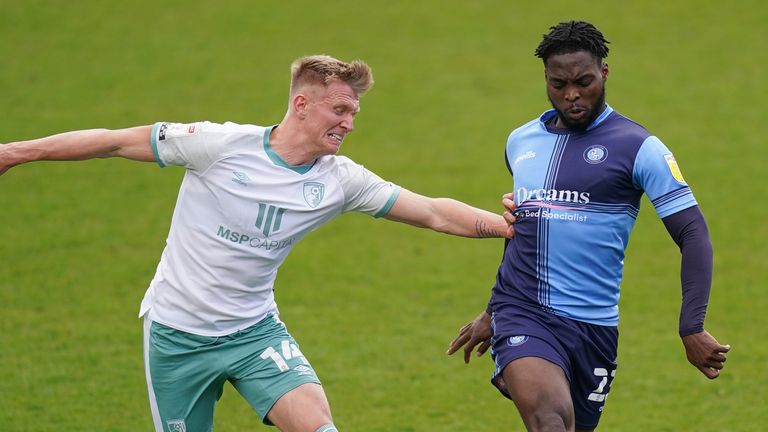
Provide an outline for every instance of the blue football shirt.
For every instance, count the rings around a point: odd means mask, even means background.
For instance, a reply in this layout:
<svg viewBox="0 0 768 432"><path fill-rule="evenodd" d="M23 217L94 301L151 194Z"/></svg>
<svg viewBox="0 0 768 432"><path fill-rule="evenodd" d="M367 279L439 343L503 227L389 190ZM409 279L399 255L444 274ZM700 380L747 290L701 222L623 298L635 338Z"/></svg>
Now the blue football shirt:
<svg viewBox="0 0 768 432"><path fill-rule="evenodd" d="M618 302L625 250L638 213L642 194L648 195L660 219L695 205L695 198L683 178L674 157L661 141L638 124L607 107L583 133L553 128L547 124L557 115L552 109L511 133L506 144L506 161L514 180L517 223L515 237L507 243L490 303L495 307L507 303L538 306L554 314L594 324L614 326L618 324Z"/></svg>

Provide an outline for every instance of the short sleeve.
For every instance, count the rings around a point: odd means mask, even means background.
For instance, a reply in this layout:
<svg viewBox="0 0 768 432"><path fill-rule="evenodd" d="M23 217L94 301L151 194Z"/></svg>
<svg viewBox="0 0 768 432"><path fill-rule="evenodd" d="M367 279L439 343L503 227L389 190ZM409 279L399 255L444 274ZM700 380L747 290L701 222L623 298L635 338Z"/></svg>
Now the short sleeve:
<svg viewBox="0 0 768 432"><path fill-rule="evenodd" d="M221 158L225 150L226 139L227 135L222 125L208 122L187 123L189 124L161 122L153 125L151 133L151 145L156 162L162 167L169 165L183 166L188 169L200 173L204 172L210 165Z"/></svg>
<svg viewBox="0 0 768 432"><path fill-rule="evenodd" d="M656 136L649 136L640 147L635 160L633 175L633 181L636 187L645 191L654 206L659 217L662 218L698 204L684 179L681 171L673 155L661 141Z"/></svg>
<svg viewBox="0 0 768 432"><path fill-rule="evenodd" d="M345 201L343 208L343 212L356 211L368 214L377 218L387 215L400 192L401 188L393 183L384 180L364 167L343 156L336 156L335 174L340 183L344 193Z"/></svg>

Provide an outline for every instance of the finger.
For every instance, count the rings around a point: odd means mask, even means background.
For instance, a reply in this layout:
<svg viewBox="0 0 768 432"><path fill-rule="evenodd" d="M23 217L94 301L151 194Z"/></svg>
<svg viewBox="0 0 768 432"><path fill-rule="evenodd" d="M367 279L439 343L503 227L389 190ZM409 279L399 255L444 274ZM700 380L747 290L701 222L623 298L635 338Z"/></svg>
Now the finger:
<svg viewBox="0 0 768 432"><path fill-rule="evenodd" d="M723 353L715 353L708 358L709 361L724 363L727 359L727 356Z"/></svg>
<svg viewBox="0 0 768 432"><path fill-rule="evenodd" d="M699 369L706 377L710 379L714 379L718 377L719 376L719 372L718 370L707 367L699 367Z"/></svg>
<svg viewBox="0 0 768 432"><path fill-rule="evenodd" d="M510 225L515 223L516 222L516 218L511 212L507 211L505 211L502 215L506 222L506 223L510 224Z"/></svg>
<svg viewBox="0 0 768 432"><path fill-rule="evenodd" d="M476 353L477 357L481 356L488 350L491 345L490 341L486 340L477 348L477 352Z"/></svg>
<svg viewBox="0 0 768 432"><path fill-rule="evenodd" d="M475 347L480 341L474 338L471 338L467 343L464 348L464 361L465 363L469 363L471 356L471 354Z"/></svg>
<svg viewBox="0 0 768 432"><path fill-rule="evenodd" d="M462 334L453 340L449 346L446 354L451 355L454 353L466 343L471 337L467 334Z"/></svg>
<svg viewBox="0 0 768 432"><path fill-rule="evenodd" d="M505 198L503 199L502 200L502 205L509 211L513 211L516 209L516 205L514 201L511 199Z"/></svg>
<svg viewBox="0 0 768 432"><path fill-rule="evenodd" d="M472 349L470 346L466 346L464 349L464 354L463 359L465 364L468 364L470 361Z"/></svg>
<svg viewBox="0 0 768 432"><path fill-rule="evenodd" d="M502 200L506 199L510 200L514 200L514 192L509 192L502 195Z"/></svg>
<svg viewBox="0 0 768 432"><path fill-rule="evenodd" d="M509 239L513 238L516 232L513 226L509 226L507 229L506 236L506 238L510 238Z"/></svg>
<svg viewBox="0 0 768 432"><path fill-rule="evenodd" d="M710 368L718 370L718 371L723 369L724 367L724 363L722 362L709 362L708 365Z"/></svg>

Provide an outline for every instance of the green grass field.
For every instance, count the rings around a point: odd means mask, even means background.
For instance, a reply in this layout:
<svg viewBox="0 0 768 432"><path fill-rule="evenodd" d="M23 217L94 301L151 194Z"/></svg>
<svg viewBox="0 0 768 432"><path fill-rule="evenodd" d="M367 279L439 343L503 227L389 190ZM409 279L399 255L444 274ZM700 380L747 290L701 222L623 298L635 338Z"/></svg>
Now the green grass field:
<svg viewBox="0 0 768 432"><path fill-rule="evenodd" d="M768 297L762 277L768 257L765 198L768 194L765 141L759 132L767 113L768 11L760 1L638 2L568 2L454 1L286 2L224 1L0 1L0 143L84 128L118 128L160 121L229 121L267 125L280 121L286 108L289 64L295 57L315 53L367 60L378 83L362 101L362 112L342 152L386 178L425 195L453 197L490 210L500 210L499 196L512 188L503 160L503 146L509 131L547 109L541 62L531 54L549 25L573 18L593 21L611 42L608 102L618 111L644 124L672 149L707 218L715 249L715 277L706 328L733 349L722 377L710 382L687 363L677 332L679 301L679 253L646 199L629 246L621 302L619 370L599 429L606 431L753 431L765 428L768 396ZM15 168L0 178L0 431L148 431L152 429L145 388L138 307L163 247L183 170L120 160L42 162ZM283 318L322 378L340 431L400 432L524 430L513 405L487 383L493 364L487 357L468 365L443 353L458 328L484 308L501 254L502 241L452 238L358 215L346 215L308 237L285 263L275 288ZM216 431L268 430L229 385L216 412Z"/></svg>

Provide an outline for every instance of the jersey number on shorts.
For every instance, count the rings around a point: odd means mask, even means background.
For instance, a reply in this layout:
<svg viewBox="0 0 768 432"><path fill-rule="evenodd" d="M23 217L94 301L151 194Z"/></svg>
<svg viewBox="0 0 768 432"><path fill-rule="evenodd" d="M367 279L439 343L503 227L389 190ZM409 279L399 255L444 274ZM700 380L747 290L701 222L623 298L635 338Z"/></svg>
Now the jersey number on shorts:
<svg viewBox="0 0 768 432"><path fill-rule="evenodd" d="M281 372L284 372L290 369L286 361L295 358L299 358L302 364L308 364L306 359L296 345L284 339L281 343L281 348L282 354L274 349L273 347L269 347L261 353L260 357L263 359L272 359Z"/></svg>
<svg viewBox="0 0 768 432"><path fill-rule="evenodd" d="M610 379L611 381L615 376L616 370L611 371L609 379L608 372L605 368L594 368L594 375L598 377L602 377L601 381L597 388L588 396L588 400L598 402L602 402L607 398L607 393L604 394L603 392Z"/></svg>

